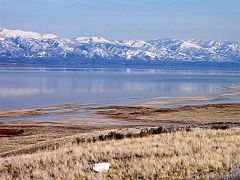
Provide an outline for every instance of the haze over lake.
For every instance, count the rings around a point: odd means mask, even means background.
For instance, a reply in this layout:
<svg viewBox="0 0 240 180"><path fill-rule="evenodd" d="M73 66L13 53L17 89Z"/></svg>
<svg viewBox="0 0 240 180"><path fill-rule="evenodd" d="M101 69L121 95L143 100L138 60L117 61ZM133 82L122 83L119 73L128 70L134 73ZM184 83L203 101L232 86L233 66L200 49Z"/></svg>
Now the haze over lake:
<svg viewBox="0 0 240 180"><path fill-rule="evenodd" d="M146 99L157 97L193 97L206 96L223 93L225 87L236 86L240 86L240 73L236 71L223 71L211 70L207 71L201 70L174 70L140 69L99 69L73 69L29 68L0 68L0 109L13 109L48 106L54 105L75 103L82 104L95 103L105 105L115 104L120 105L136 104L142 102ZM233 97L218 100L217 102L233 102L237 101L239 97Z"/></svg>

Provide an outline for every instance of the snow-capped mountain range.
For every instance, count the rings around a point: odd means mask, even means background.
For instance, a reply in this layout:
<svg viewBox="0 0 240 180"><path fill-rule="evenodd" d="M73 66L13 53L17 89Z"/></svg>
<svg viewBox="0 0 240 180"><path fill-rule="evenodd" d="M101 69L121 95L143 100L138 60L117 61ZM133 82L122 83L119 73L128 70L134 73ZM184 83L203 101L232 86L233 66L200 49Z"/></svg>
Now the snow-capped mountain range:
<svg viewBox="0 0 240 180"><path fill-rule="evenodd" d="M170 62L187 62L191 63L198 62L221 63L233 63L240 64L240 42L222 41L203 41L191 40L163 39L159 39L147 41L139 40L126 40L122 41L116 40L110 40L100 37L81 37L70 39L61 38L53 34L43 34L32 32L18 30L0 29L0 63L23 63L30 64L34 63L38 64L47 62L49 64L52 60L54 63L61 62L85 62L93 60L95 62L129 62L143 62L147 63Z"/></svg>

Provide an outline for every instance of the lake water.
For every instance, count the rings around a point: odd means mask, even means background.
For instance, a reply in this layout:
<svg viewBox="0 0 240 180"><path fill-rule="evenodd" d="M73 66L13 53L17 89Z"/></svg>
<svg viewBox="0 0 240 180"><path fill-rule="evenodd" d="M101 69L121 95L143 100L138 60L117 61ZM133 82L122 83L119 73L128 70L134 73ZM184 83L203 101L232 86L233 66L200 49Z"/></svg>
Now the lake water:
<svg viewBox="0 0 240 180"><path fill-rule="evenodd" d="M209 96L226 92L225 87L234 86L240 86L240 72L236 71L219 71L215 70L211 71L197 70L170 70L148 69L90 69L69 69L29 68L2 68L0 70L0 110L33 107L40 107L65 104L85 104L94 103L104 105L116 104L121 105L136 104L151 98L157 97L168 98ZM214 102L240 102L239 96L232 96L229 98L222 98Z"/></svg>

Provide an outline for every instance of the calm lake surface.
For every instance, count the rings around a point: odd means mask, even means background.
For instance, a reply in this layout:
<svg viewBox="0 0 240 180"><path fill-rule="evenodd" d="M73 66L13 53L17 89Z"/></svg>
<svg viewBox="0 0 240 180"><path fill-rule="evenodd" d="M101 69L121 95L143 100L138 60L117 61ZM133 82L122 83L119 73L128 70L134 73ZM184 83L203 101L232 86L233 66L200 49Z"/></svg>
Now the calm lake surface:
<svg viewBox="0 0 240 180"><path fill-rule="evenodd" d="M139 103L149 98L160 97L192 97L207 96L222 93L226 91L225 87L234 86L240 86L240 72L236 71L219 71L215 70L211 71L199 70L170 70L148 69L72 69L26 68L2 68L0 70L0 109L15 109L33 107L41 107L54 105L69 104L75 103L80 104L96 103L102 105L108 105L113 104L122 105L126 105ZM240 102L239 96L234 96L230 98L215 100L215 103L228 102Z"/></svg>

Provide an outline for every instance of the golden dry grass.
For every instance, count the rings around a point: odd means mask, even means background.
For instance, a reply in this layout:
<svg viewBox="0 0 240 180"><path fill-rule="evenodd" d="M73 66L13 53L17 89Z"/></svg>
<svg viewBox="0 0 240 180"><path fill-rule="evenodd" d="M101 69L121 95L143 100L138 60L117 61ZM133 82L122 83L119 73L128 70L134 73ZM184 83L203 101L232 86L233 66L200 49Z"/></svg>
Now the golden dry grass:
<svg viewBox="0 0 240 180"><path fill-rule="evenodd" d="M0 179L92 179L100 178L105 179L206 179L211 178L218 179L233 166L240 163L240 129L219 130L195 130L191 132L178 132L158 135L141 138L136 138L90 143L85 143L78 145L73 145L68 147L46 152L40 152L29 155L22 155L9 157L0 159ZM106 162L112 164L108 173L98 174L92 172L91 165L95 162Z"/></svg>
<svg viewBox="0 0 240 180"><path fill-rule="evenodd" d="M13 130L18 129L20 129L24 131L24 133L20 135L12 136L8 136L0 135L0 156L3 154L14 150L27 148L30 145L36 145L40 143L47 143L52 142L56 139L63 138L77 134L87 132L91 131L90 130L86 128L82 128L77 126L76 127L70 126L64 125L66 126L55 126L55 124L47 126L41 125L37 126L37 123L34 127L34 125L27 126L29 125L20 124L19 127L17 124L13 126L5 125L6 126L0 125L0 129L5 129L5 128Z"/></svg>
<svg viewBox="0 0 240 180"><path fill-rule="evenodd" d="M159 134L185 130L190 130L190 127L182 127L178 126L178 127L173 126L167 127L162 126L152 127L146 127L142 126L142 127L127 128L99 130L87 129L83 130L78 127L74 130L73 128L69 127L38 127L36 130L36 127L32 127L33 132L24 133L22 136L6 136L0 137L0 157L4 157L22 154L31 154L38 151L48 150L52 150L57 148L66 146L74 144L78 144L86 142L90 142L103 141L114 139L119 139L135 137L140 137L147 136L155 134ZM72 133L73 135L69 134Z"/></svg>

